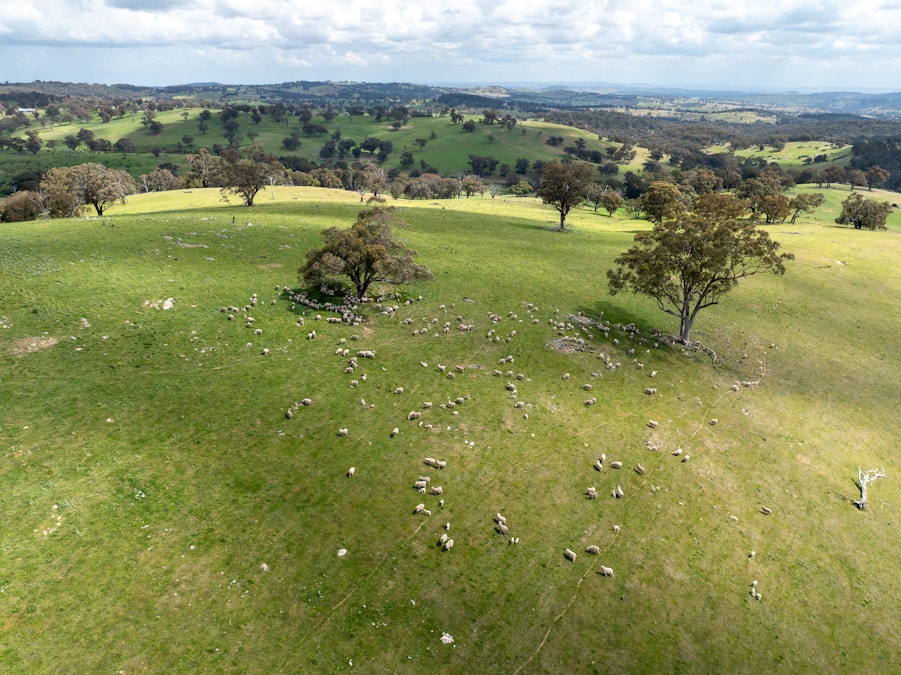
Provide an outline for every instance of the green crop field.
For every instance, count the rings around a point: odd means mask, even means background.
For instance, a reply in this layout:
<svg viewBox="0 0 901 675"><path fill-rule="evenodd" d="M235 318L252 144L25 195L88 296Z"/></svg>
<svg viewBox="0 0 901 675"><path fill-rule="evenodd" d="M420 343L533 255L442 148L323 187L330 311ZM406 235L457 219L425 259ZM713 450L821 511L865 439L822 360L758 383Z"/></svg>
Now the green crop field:
<svg viewBox="0 0 901 675"><path fill-rule="evenodd" d="M330 324L333 313L293 304L281 289L298 287L296 270L325 227L350 225L361 208L356 193L283 186L260 194L253 209L222 203L217 189L136 195L104 217L6 224L0 230L0 609L0 670L11 673L418 672L588 673L641 672L754 673L893 672L901 662L901 561L898 403L901 399L900 215L892 213L887 231L856 231L833 224L847 190L826 190L827 203L795 224L766 227L795 257L784 276L752 277L697 319L695 337L716 354L687 351L654 339L653 327L672 334L677 326L648 299L606 292L605 271L648 223L581 209L570 214L571 233L556 233L557 212L533 199L485 198L393 203L410 226L399 233L435 277L360 307L361 325ZM870 509L855 510L857 467L887 470L869 489ZM422 475L441 496L413 488ZM494 518L503 513L510 532L499 535ZM357 351L373 351L347 373ZM454 538L453 549L441 550L441 534ZM443 470L425 465L426 457L447 462Z"/></svg>

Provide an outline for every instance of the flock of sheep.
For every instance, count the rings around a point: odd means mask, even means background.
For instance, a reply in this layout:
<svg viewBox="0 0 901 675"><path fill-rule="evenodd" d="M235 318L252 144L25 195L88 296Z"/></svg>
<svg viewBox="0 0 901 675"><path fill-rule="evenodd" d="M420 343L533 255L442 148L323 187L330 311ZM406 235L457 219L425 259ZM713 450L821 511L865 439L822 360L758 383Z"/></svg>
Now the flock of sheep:
<svg viewBox="0 0 901 675"><path fill-rule="evenodd" d="M581 313L560 318L558 310L546 321L553 333L551 344L560 351L589 353L604 366L591 374L595 382L604 377L602 370L611 373L623 368L623 362L637 370L643 370L644 366L636 352L644 348L645 356L662 344L657 334L645 336L632 324L624 326L586 317ZM292 301L292 310L297 304L316 311L328 311L340 314L340 318L324 322L358 327L364 321L357 313L358 305L349 297L339 304L314 302L302 293L275 287ZM507 354L498 359L492 374L503 381L505 394L516 410L523 410L523 418L528 420L527 404L520 397L519 387L532 381L525 374L514 370L515 356ZM355 388L368 379L366 374L355 376L362 360L377 358L374 349L349 350L348 341L358 341L358 335L337 338L336 355L347 359L343 372L348 376L348 385ZM456 313L456 322L444 321L437 317L422 317L423 326L413 328L412 335L437 337L473 331L477 322ZM489 343L511 345L517 337L517 329L502 330L501 323L524 324L513 310L504 317L492 312L488 314L489 329L484 336ZM250 313L259 301L254 293L247 304L240 308L233 306L221 308L231 322L240 317L257 337L264 333ZM419 475L412 486L420 494L436 499L438 507L444 507L445 487L432 484L430 475ZM378 317L397 320L402 305L390 303L401 298L398 294L375 300ZM429 432L434 426L422 418L433 411L433 401L424 401L420 407L406 413L404 418ZM434 372L451 381L469 370L488 371L482 366L452 366L438 363ZM618 337L612 340L613 347L608 354L596 347L595 335L608 339L613 331L630 340L633 347L621 350ZM510 544L519 544L520 538L511 535L506 517L497 512L493 520L496 533L505 537ZM608 462L602 453L592 464L595 471L604 475L607 469L621 470L624 462L617 460ZM436 407L457 414L456 408L465 404L469 395L448 398ZM449 537L450 522L446 522L436 545L444 552L454 547L454 539ZM615 501L624 499L629 486L624 491L625 480L612 480L609 494ZM304 398L288 407L284 416L290 420L300 408L312 405L311 398ZM530 325L543 323L537 316L539 309L530 303L523 303ZM435 508L424 501L414 505L413 514L430 516ZM440 470L447 466L447 460L426 456L423 461L426 466ZM645 476L650 470L637 461L631 469L638 476ZM603 549L598 544L590 544L583 549L590 555L601 555ZM571 548L565 546L563 556L574 564L578 554ZM598 489L590 485L583 494L590 500L598 499ZM594 394L595 383L583 381L575 386ZM602 576L614 577L613 568L601 564L598 571ZM670 453L685 462L690 458L679 448ZM652 397L658 394L657 387L643 387L644 394ZM454 305L440 305L438 310L446 315L453 312ZM411 316L398 321L403 326L413 326L417 323ZM598 395L584 399L584 405L590 407L598 403ZM392 392L399 397L405 394L405 387L397 384ZM339 427L337 435L345 438L349 432L348 427ZM398 425L387 435L396 439L402 425ZM358 471L352 465L345 474L352 479ZM307 340L318 339L317 331L307 332ZM656 421L648 420L647 425L651 430L659 427ZM646 441L646 450L657 450L656 444ZM430 367L426 361L420 360L419 365L426 370ZM651 379L657 377L657 370L646 372ZM572 374L564 373L562 379L569 382ZM306 321L301 316L296 323L302 327ZM614 534L620 533L620 525L613 525ZM751 594L760 600L754 584ZM405 300L404 307L413 304L413 300ZM573 331L585 335L573 337ZM322 316L317 314L314 319L321 321ZM757 385L748 381L744 386Z"/></svg>

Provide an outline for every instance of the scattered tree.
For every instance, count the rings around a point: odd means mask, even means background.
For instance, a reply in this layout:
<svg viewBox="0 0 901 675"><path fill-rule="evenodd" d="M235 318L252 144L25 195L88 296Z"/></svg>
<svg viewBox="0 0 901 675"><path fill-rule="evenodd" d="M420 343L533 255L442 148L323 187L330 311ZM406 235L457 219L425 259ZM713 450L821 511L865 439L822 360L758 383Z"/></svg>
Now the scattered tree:
<svg viewBox="0 0 901 675"><path fill-rule="evenodd" d="M587 187L593 182L594 170L589 165L577 162L566 164L555 162L544 163L541 183L537 193L544 203L552 205L560 213L559 226L559 231L565 231L565 220L571 209L581 203L584 198Z"/></svg>
<svg viewBox="0 0 901 675"><path fill-rule="evenodd" d="M376 207L359 213L353 226L347 229L329 228L322 231L326 246L308 250L305 255L307 261L299 270L300 277L307 283L339 282L346 277L352 284L357 298L362 299L373 282L400 284L432 278L428 268L413 262L414 252L395 236L392 228L401 228L407 225L396 213L393 207Z"/></svg>
<svg viewBox="0 0 901 675"><path fill-rule="evenodd" d="M98 216L102 216L107 208L117 203L125 203L126 196L135 193L135 183L130 174L122 170L112 169L96 163L88 163L70 167L58 167L50 169L41 181L41 190L51 195L68 195L74 205L92 205Z"/></svg>
<svg viewBox="0 0 901 675"><path fill-rule="evenodd" d="M722 296L736 286L740 279L760 272L785 273L785 260L794 259L792 254L776 254L780 244L770 239L767 232L757 229L752 222L708 217L687 213L676 219L657 223L651 232L640 232L635 237L636 246L621 254L615 261L616 267L607 271L609 290L613 295L624 289L654 298L661 310L680 319L678 342L691 345L691 332L696 316L701 309L717 304Z"/></svg>
<svg viewBox="0 0 901 675"><path fill-rule="evenodd" d="M812 211L817 208L825 202L825 196L821 193L801 193L791 198L788 203L791 214L790 222L794 225L801 211L806 212Z"/></svg>
<svg viewBox="0 0 901 675"><path fill-rule="evenodd" d="M685 206L682 193L676 185L665 181L655 181L649 185L648 189L640 199L641 210L653 222L659 223L665 220L675 219L684 212Z"/></svg>
<svg viewBox="0 0 901 675"><path fill-rule="evenodd" d="M859 193L852 193L842 204L842 212L835 222L842 225L852 225L856 229L867 229L871 230L886 229L886 220L893 207L888 201L879 202L865 198Z"/></svg>

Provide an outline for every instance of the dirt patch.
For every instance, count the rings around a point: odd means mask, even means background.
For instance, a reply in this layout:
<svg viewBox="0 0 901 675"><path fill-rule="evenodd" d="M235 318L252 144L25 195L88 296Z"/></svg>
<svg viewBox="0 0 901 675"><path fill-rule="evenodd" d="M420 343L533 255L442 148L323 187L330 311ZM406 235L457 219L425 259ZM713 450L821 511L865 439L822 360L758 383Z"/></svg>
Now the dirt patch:
<svg viewBox="0 0 901 675"><path fill-rule="evenodd" d="M279 263L269 263L267 264L263 264L257 265L258 269L265 270L278 269L283 267L283 265Z"/></svg>
<svg viewBox="0 0 901 675"><path fill-rule="evenodd" d="M16 356L21 356L25 354L35 352L52 347L59 342L59 338L49 337L31 337L23 338L14 343L12 347L12 353Z"/></svg>

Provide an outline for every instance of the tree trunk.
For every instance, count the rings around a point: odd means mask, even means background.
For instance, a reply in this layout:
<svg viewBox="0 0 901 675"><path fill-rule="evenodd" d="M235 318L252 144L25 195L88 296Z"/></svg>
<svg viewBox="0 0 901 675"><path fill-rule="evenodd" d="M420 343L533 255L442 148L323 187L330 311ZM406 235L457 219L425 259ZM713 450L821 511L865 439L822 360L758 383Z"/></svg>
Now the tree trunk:
<svg viewBox="0 0 901 675"><path fill-rule="evenodd" d="M565 231L565 221L566 215L565 213L561 211L560 214L560 224L559 228L560 232Z"/></svg>

